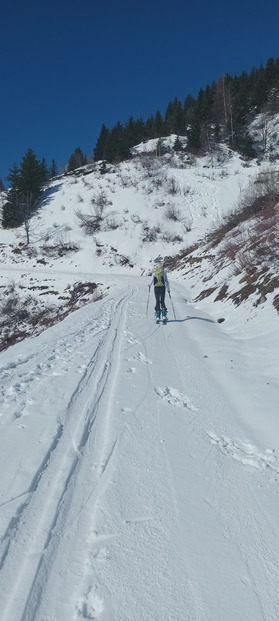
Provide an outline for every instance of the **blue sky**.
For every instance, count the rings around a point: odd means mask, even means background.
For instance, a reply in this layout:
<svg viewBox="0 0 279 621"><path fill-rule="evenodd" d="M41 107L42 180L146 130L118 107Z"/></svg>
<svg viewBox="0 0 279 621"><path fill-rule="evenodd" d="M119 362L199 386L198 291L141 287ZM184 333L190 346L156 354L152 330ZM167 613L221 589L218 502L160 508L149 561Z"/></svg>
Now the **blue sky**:
<svg viewBox="0 0 279 621"><path fill-rule="evenodd" d="M48 163L54 158L59 166L66 165L75 147L80 147L86 155L92 155L102 124L112 127L118 120L125 123L130 116L147 118L158 109L164 114L167 104L176 96L183 102L188 94L197 95L199 90L226 73L236 75L262 65L271 57L279 58L279 41L278 37L279 7L278 0L236 0L228 6L221 0L199 0L174 0L108 1L82 0L15 0L2 4L0 48L1 67L0 130L1 143L0 162L0 177L4 180L14 162L19 164L27 148L32 148L40 159L44 156Z"/></svg>

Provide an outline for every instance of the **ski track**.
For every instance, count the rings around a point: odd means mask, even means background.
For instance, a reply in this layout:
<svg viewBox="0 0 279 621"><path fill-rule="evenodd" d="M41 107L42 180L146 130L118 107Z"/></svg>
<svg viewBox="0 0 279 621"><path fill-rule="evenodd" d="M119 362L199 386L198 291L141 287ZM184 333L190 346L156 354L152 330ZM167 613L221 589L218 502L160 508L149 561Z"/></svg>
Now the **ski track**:
<svg viewBox="0 0 279 621"><path fill-rule="evenodd" d="M2 604L1 621L22 619L22 621L31 621L37 617L37 613L55 555L57 540L64 535L64 525L78 481L84 468L86 445L91 442L91 433L100 409L101 403L110 381L117 358L114 351L118 346L121 315L128 300L122 298L115 305L111 305L109 316L107 304L104 313L104 327L97 326L93 333L93 342L97 340L97 346L70 399L65 417L64 425L60 425L44 460L30 485L25 502L19 506L1 539L1 579L11 586L6 594L6 601ZM74 336L75 340L69 347L68 340L58 344L50 353L46 349L47 363L38 365L35 370L19 371L20 383L10 383L14 375L14 370L25 365L34 359L34 355L1 369L3 381L1 389L4 397L10 403L14 401L21 410L27 405L21 398L27 384L42 376L48 382L48 375L54 373L55 365L53 361L59 359L59 368L66 371L70 361L74 364L76 350L74 345L89 336L81 331ZM113 455L114 447L109 445L109 426L106 420L101 425L102 445L94 457L95 483L96 489L90 492L93 497ZM5 393L5 383L11 386ZM15 557L18 557L16 564L17 570L15 575Z"/></svg>
<svg viewBox="0 0 279 621"><path fill-rule="evenodd" d="M241 431L205 365L203 378L197 376L201 364L194 361L189 323L169 323L163 330L149 319L144 321L145 308L141 300L143 287L125 287L117 299L101 304L98 318L84 320L78 330L42 345L44 363L38 363L35 351L1 367L1 423L23 432L30 412L35 406L36 385L43 395L51 381L63 403L63 377L70 372L75 380L64 411L57 410L57 428L46 448L44 457L25 490L18 490L0 505L11 505L10 516L0 539L0 575L4 591L1 597L0 621L82 621L98 619L105 621L147 621L221 621L236 618L246 621L278 621L278 527L260 501L277 481L279 470L278 456L272 448L259 449L247 438L241 438ZM211 578L220 585L220 609L216 603L216 589L211 596ZM125 584L125 561L131 567L130 592ZM121 471L129 473L120 493L118 486ZM185 317L185 301L177 305L178 319ZM183 335L186 345L184 353L177 346ZM128 391L120 394L124 376ZM173 451L173 426L178 430ZM206 521L209 527L199 529L197 525ZM152 573L145 567L147 555ZM204 321L201 330L211 329ZM244 586L238 602L239 585ZM167 369L161 364L168 359ZM173 607L165 608L166 600Z"/></svg>

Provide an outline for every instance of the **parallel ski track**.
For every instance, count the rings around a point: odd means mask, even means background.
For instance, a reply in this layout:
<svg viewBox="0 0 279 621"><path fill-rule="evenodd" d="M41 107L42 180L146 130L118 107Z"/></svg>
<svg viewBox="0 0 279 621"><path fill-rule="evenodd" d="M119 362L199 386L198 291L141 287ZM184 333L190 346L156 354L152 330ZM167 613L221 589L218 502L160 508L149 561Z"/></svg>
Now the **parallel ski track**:
<svg viewBox="0 0 279 621"><path fill-rule="evenodd" d="M96 342L97 333L90 337L95 348L87 369L74 391L69 402L63 424L59 425L56 435L41 466L32 481L25 502L18 508L0 542L1 555L0 560L1 580L11 588L6 594L6 601L1 610L1 621L35 621L42 594L46 586L51 567L59 545L59 538L75 493L76 482L84 457L84 450L94 433L94 424L99 414L103 396L109 386L113 386L118 369L117 364L117 350L120 346L121 338L121 327L125 319L127 305L132 292L123 295L111 308L109 327L103 331L103 337ZM108 446L108 454L104 455L104 447L108 444L103 436L101 444L101 453L94 456L94 463L99 464L99 477L105 468L104 463L109 461L114 446ZM106 415L103 420L97 421L105 436L108 432L108 421ZM107 313L107 303L105 307Z"/></svg>

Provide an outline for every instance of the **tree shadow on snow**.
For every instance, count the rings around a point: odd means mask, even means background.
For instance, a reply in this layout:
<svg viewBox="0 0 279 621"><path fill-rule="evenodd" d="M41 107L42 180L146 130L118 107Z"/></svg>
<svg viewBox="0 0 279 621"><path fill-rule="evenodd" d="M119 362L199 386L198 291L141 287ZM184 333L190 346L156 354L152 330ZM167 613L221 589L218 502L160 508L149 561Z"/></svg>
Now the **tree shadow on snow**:
<svg viewBox="0 0 279 621"><path fill-rule="evenodd" d="M61 188L63 184L64 183L60 182L55 185L51 187L44 190L42 205L47 205L53 200L54 196Z"/></svg>

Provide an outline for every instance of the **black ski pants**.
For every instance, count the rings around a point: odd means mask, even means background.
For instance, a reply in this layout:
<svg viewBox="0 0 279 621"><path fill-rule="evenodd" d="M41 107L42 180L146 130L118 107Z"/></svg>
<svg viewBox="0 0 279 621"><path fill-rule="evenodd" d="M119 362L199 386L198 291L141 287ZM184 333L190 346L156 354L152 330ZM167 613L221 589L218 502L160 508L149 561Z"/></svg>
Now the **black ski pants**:
<svg viewBox="0 0 279 621"><path fill-rule="evenodd" d="M166 289L165 286L155 286L154 289L156 302L155 311L159 311L161 309L165 309L166 311L165 300L165 293Z"/></svg>

